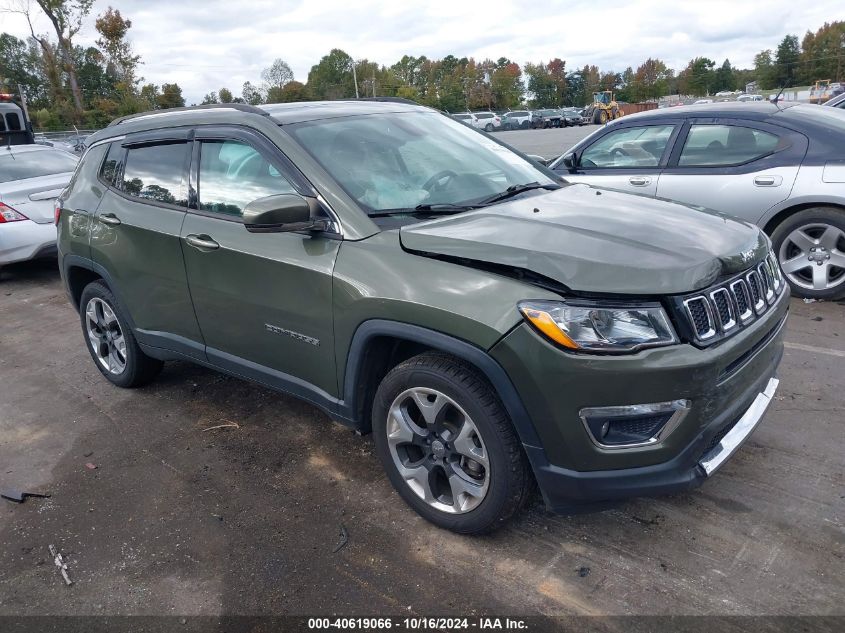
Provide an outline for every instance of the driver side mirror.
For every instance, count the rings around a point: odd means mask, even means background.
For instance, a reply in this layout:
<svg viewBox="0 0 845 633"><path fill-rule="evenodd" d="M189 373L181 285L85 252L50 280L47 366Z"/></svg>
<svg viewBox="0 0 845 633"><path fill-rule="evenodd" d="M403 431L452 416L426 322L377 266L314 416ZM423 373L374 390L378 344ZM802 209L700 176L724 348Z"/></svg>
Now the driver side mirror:
<svg viewBox="0 0 845 633"><path fill-rule="evenodd" d="M575 169L577 165L577 157L575 153L568 153L563 156L561 163L568 169Z"/></svg>
<svg viewBox="0 0 845 633"><path fill-rule="evenodd" d="M318 220L313 217L312 206L309 200L297 194L280 194L258 199L246 205L243 211L243 220L246 230L255 233L307 231L326 230L328 226L327 220Z"/></svg>

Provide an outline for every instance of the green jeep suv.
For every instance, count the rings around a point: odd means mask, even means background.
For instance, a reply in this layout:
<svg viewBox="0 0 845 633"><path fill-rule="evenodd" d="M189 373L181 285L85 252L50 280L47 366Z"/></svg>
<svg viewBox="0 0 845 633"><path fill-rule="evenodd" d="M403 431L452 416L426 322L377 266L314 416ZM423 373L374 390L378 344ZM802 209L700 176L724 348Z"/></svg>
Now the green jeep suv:
<svg viewBox="0 0 845 633"><path fill-rule="evenodd" d="M61 273L95 365L110 382L125 388L149 382L169 359L187 360L306 399L346 426L374 435L376 451L395 489L420 515L441 526L465 534L493 529L516 514L537 484L548 507L560 513L635 496L686 490L703 482L730 457L758 424L775 391L789 296L764 234L752 225L668 202L570 183L496 140L428 108L393 99L263 106L227 105L172 110L120 119L93 136L77 172L56 206Z"/></svg>

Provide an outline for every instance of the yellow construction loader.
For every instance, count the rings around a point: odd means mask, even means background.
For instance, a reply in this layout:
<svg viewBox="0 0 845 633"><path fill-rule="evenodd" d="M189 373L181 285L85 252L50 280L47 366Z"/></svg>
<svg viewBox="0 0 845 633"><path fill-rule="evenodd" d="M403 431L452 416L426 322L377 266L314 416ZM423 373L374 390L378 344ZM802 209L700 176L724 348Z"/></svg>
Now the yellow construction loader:
<svg viewBox="0 0 845 633"><path fill-rule="evenodd" d="M583 117L596 124L603 124L610 120L616 119L623 116L624 112L615 100L614 95L612 91L593 92L593 102L586 106Z"/></svg>

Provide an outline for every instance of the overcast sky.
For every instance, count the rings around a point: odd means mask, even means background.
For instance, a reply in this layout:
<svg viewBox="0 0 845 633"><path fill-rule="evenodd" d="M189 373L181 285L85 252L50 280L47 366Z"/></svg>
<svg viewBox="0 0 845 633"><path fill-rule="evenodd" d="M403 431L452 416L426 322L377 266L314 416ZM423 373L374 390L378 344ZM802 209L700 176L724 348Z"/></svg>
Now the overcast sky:
<svg viewBox="0 0 845 633"><path fill-rule="evenodd" d="M651 56L663 59L671 68L682 69L690 58L701 55L743 67L751 66L756 52L776 46L785 33L803 35L829 21L845 19L845 3L841 0L761 0L678 0L534 0L530 2L478 0L317 0L305 1L275 0L98 0L84 30L77 39L78 44L94 43L94 17L111 5L134 22L129 35L144 64L139 71L149 83L178 82L188 103L199 102L205 93L226 86L237 96L245 80L260 84L260 71L279 56L290 64L297 80L306 81L309 68L332 48L340 47L356 59L366 58L388 66L405 54L438 58L451 53L458 57L497 58L505 56L521 64L559 57L565 60L569 71L590 62L605 70L621 71ZM0 29L24 38L29 33L25 23L17 17L0 13ZM50 26L46 18L39 18L35 26L46 33ZM0 7L8 5L11 0L0 0Z"/></svg>

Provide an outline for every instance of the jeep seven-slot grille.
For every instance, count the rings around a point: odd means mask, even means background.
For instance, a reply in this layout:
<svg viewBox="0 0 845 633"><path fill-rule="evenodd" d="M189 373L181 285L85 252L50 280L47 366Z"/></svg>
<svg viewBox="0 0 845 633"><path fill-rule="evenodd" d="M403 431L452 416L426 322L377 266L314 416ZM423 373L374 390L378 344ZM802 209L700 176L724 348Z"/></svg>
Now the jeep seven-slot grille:
<svg viewBox="0 0 845 633"><path fill-rule="evenodd" d="M707 344L719 340L734 333L755 318L765 314L780 295L785 286L774 256L770 253L762 263L734 278L700 293L682 298L683 316L689 325L693 337L698 343Z"/></svg>

